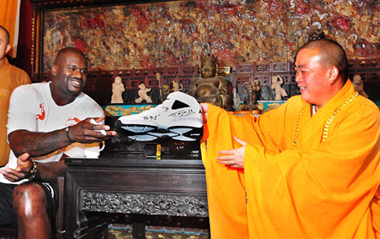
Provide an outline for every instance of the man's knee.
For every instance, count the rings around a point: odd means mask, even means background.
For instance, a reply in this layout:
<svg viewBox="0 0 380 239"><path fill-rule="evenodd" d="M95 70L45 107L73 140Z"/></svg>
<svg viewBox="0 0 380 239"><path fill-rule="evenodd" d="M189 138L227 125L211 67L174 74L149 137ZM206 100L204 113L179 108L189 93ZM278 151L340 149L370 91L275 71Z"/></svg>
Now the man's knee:
<svg viewBox="0 0 380 239"><path fill-rule="evenodd" d="M16 216L28 217L32 217L37 215L46 210L46 196L43 190L40 185L33 183L24 183L26 184L21 184L16 187L13 192L13 205Z"/></svg>

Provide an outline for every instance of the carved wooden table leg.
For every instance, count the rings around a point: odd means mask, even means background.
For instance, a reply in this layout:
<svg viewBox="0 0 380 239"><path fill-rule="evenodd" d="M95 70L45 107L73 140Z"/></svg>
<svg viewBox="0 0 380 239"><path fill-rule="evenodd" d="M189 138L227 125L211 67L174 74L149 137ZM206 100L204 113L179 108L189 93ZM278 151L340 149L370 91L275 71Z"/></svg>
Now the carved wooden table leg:
<svg viewBox="0 0 380 239"><path fill-rule="evenodd" d="M66 205L65 206L65 222L66 238L70 239L71 238L80 238L82 239L89 238L88 221L85 213L81 212L79 203L80 201L80 191L78 191L79 188L77 184L74 180L69 171L68 171L66 175L66 182L65 201Z"/></svg>

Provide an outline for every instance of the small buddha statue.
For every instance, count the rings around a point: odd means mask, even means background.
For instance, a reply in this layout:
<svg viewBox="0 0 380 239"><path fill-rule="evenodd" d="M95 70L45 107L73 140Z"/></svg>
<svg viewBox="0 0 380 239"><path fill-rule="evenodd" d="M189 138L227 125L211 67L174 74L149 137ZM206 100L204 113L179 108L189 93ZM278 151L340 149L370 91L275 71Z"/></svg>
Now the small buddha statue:
<svg viewBox="0 0 380 239"><path fill-rule="evenodd" d="M182 91L183 89L183 85L179 83L178 83L175 81L172 82L173 88L170 90L174 92L178 91Z"/></svg>
<svg viewBox="0 0 380 239"><path fill-rule="evenodd" d="M116 103L124 103L122 96L122 94L125 90L124 83L123 85L121 77L117 76L115 79L113 84L112 85L112 89L111 104Z"/></svg>
<svg viewBox="0 0 380 239"><path fill-rule="evenodd" d="M221 107L227 110L232 110L233 101L231 96L228 93L228 83L224 76L217 76L217 61L214 55L206 55L201 58L201 67L200 74L201 76L194 79L191 84L189 93L195 97L199 103L210 103L217 106Z"/></svg>
<svg viewBox="0 0 380 239"><path fill-rule="evenodd" d="M241 100L239 94L236 94L236 97L233 98L234 106L235 111L241 111Z"/></svg>
<svg viewBox="0 0 380 239"><path fill-rule="evenodd" d="M247 100L248 108L249 110L253 110L255 109L255 105L257 101L256 98L257 98L256 93L257 92L260 90L260 84L258 80L254 80L252 84L246 84L247 90L247 94L248 98Z"/></svg>
<svg viewBox="0 0 380 239"><path fill-rule="evenodd" d="M275 100L278 101L282 100L282 97L286 97L288 96L286 92L282 87L281 85L282 85L284 81L283 80L280 76L273 76L272 79L272 84L271 86L275 93Z"/></svg>
<svg viewBox="0 0 380 239"><path fill-rule="evenodd" d="M366 98L369 98L367 94L364 90L364 85L363 80L362 80L360 75L356 75L353 77L353 81L352 81L354 89L361 95Z"/></svg>

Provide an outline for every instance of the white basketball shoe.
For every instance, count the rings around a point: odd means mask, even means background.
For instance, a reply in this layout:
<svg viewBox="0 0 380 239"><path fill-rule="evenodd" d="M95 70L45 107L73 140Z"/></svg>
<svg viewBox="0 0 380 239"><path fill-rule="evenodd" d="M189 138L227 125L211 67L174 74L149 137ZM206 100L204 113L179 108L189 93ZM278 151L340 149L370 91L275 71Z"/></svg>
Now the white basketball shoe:
<svg viewBox="0 0 380 239"><path fill-rule="evenodd" d="M121 116L116 123L116 127L125 130L127 137L137 141L153 141L162 138L171 138L175 140L186 141L194 141L201 138L203 131L203 124L202 120L201 107L195 98L187 94L178 91L169 94L163 103L149 110L136 115Z"/></svg>

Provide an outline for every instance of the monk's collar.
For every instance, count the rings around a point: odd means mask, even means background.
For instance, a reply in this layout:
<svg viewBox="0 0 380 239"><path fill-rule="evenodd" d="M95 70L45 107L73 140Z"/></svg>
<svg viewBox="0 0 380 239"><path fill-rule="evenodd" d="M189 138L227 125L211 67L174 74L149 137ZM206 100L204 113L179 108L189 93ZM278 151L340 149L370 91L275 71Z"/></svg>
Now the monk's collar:
<svg viewBox="0 0 380 239"><path fill-rule="evenodd" d="M7 58L4 58L2 62L0 64L0 69L5 66L8 62Z"/></svg>
<svg viewBox="0 0 380 239"><path fill-rule="evenodd" d="M344 102L345 102L350 95L354 94L355 91L351 82L348 78L345 84L339 92L335 95L325 104L318 110L318 112L322 110L323 111L328 110L326 111L330 111L332 107L334 109L339 106Z"/></svg>

